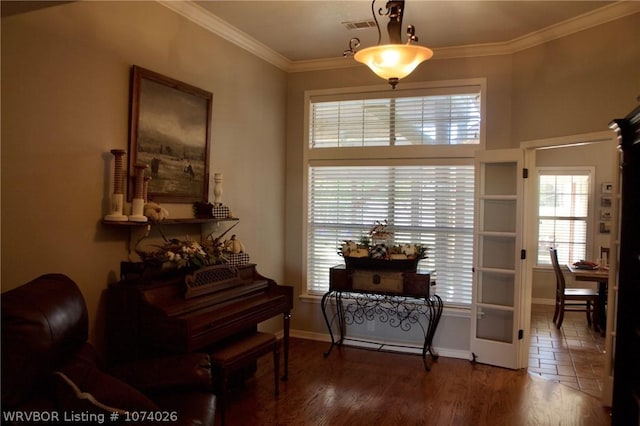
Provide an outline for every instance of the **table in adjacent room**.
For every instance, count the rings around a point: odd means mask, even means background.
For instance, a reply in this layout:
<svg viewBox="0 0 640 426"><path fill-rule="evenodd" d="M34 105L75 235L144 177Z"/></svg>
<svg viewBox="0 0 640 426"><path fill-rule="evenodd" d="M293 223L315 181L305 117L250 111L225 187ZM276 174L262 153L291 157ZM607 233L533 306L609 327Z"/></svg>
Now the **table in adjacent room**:
<svg viewBox="0 0 640 426"><path fill-rule="evenodd" d="M603 336L606 332L606 308L608 288L609 268L587 269L581 269L567 263L567 267L575 281L590 281L598 283L599 302L594 313L594 317L593 319L595 328L599 330Z"/></svg>

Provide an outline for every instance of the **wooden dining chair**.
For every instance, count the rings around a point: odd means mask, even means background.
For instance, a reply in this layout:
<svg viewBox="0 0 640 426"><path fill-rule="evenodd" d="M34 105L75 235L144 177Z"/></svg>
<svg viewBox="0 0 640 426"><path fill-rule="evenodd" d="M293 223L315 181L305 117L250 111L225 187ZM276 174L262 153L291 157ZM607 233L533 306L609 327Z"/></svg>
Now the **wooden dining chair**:
<svg viewBox="0 0 640 426"><path fill-rule="evenodd" d="M549 248L551 260L556 278L556 291L555 310L553 320L559 330L562 325L565 312L586 312L588 325L591 326L592 322L592 316L599 303L599 296L597 290L585 288L566 288L566 285L563 273L558 262L557 251L554 247Z"/></svg>

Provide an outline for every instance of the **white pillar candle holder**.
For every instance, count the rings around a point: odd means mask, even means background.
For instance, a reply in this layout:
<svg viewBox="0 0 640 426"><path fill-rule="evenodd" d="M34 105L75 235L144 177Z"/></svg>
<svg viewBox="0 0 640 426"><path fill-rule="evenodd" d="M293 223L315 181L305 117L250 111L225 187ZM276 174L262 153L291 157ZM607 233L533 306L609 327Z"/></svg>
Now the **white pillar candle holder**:
<svg viewBox="0 0 640 426"><path fill-rule="evenodd" d="M222 173L215 173L214 176L214 205L218 206L222 204L222 198L223 190L222 185L223 177Z"/></svg>

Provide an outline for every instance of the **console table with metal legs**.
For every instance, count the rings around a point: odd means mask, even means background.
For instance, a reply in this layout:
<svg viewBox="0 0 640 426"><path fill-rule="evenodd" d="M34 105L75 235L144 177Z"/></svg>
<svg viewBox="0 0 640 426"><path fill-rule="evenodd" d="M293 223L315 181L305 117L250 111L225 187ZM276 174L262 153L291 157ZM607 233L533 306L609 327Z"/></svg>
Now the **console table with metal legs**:
<svg viewBox="0 0 640 426"><path fill-rule="evenodd" d="M374 271L360 271L356 274L341 267L331 268L331 282L329 291L323 295L321 303L322 312L331 338L331 345L323 356L328 357L334 346L341 346L347 338L347 325L359 324L376 319L380 322L401 330L407 332L416 327L420 328L424 337L422 357L425 370L430 370L428 356L435 360L439 356L433 351L432 342L444 308L440 296L428 294L431 283L429 274L420 274L403 272L397 273L390 273ZM359 339L351 339L356 341L374 343L376 342Z"/></svg>

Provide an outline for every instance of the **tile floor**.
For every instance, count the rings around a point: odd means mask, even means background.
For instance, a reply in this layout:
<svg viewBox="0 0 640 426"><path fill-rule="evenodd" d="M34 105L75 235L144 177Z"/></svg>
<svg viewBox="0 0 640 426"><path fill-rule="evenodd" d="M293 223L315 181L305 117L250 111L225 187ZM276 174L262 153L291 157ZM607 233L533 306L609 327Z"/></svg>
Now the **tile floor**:
<svg viewBox="0 0 640 426"><path fill-rule="evenodd" d="M550 380L558 382L599 398L602 390L602 378L605 366L605 338L588 326L584 313L572 312L566 313L561 329L557 329L553 321L554 306L533 304L531 318L531 340L529 354L529 372Z"/></svg>

